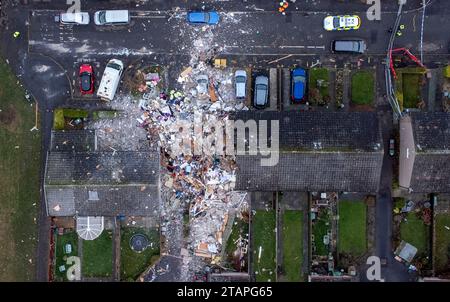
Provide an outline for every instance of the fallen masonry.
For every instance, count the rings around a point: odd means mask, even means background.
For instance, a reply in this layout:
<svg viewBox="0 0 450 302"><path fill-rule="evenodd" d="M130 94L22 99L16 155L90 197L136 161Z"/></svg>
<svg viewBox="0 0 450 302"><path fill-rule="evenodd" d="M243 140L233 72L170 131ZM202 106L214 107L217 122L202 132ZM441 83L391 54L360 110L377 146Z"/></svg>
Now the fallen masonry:
<svg viewBox="0 0 450 302"><path fill-rule="evenodd" d="M224 240L224 232L230 217L230 210L236 211L245 205L245 193L234 191L236 179L236 167L234 155L217 154L216 146L223 137L217 136L214 127L219 123L224 123L228 118L228 113L233 111L246 109L242 101L236 101L233 95L232 74L230 70L218 70L201 62L196 68L188 67L180 75L179 82L183 84L183 91L172 90L168 93L161 92L157 97L149 98L144 95L138 104L142 111L141 116L137 119L141 126L147 130L152 144L160 143L162 151L162 164L166 169L162 179L162 189L169 197L168 203L178 205L189 209L189 222L190 228L189 241L189 250L197 256L206 258L214 263L220 262L220 256ZM209 79L209 89L199 89L197 81L199 75L203 75ZM204 143L198 152L191 152L197 150L196 144ZM211 99L211 91L215 92L216 99ZM202 117L200 121L194 119L198 116ZM204 142L199 142L199 136ZM182 148L183 143L188 145Z"/></svg>

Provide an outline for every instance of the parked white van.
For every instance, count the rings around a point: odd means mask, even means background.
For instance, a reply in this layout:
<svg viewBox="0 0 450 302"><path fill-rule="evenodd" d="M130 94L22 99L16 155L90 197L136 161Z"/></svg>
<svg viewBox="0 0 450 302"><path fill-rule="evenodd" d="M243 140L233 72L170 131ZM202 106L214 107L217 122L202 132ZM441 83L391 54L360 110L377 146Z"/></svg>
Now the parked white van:
<svg viewBox="0 0 450 302"><path fill-rule="evenodd" d="M97 91L97 96L104 100L108 101L112 101L113 99L119 84L121 76L123 72L123 64L121 60L115 59L111 59L106 66L105 70L102 77L99 87Z"/></svg>
<svg viewBox="0 0 450 302"><path fill-rule="evenodd" d="M102 10L104 11L99 11L95 12L94 17L94 23L97 25L125 25L130 23L130 18L129 11L127 10Z"/></svg>

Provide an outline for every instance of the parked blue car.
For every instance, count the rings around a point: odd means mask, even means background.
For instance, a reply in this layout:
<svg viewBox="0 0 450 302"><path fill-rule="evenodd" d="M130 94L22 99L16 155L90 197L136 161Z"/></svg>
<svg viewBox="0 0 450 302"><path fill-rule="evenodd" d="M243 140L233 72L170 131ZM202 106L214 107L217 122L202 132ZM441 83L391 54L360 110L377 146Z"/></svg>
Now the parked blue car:
<svg viewBox="0 0 450 302"><path fill-rule="evenodd" d="M291 71L291 98L292 102L297 103L301 103L306 102L306 97L305 99L306 91L306 72L304 69L300 68L296 68Z"/></svg>
<svg viewBox="0 0 450 302"><path fill-rule="evenodd" d="M214 25L218 24L219 20L219 15L218 13L214 11L208 12L192 11L187 14L187 21L192 24L205 24Z"/></svg>

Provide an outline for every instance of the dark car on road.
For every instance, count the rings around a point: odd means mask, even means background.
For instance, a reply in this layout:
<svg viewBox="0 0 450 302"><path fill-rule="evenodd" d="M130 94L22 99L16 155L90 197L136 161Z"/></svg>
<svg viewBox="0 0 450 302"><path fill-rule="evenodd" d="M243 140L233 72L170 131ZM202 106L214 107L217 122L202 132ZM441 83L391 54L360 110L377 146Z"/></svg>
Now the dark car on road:
<svg viewBox="0 0 450 302"><path fill-rule="evenodd" d="M389 143L389 154L390 156L394 156L395 154L395 140L394 138L390 138Z"/></svg>
<svg viewBox="0 0 450 302"><path fill-rule="evenodd" d="M336 40L332 42L331 47L332 52L341 53L357 53L361 54L365 52L366 50L366 45L365 41L357 39L353 40Z"/></svg>
<svg viewBox="0 0 450 302"><path fill-rule="evenodd" d="M94 92L94 75L92 66L89 64L84 64L82 65L81 65L79 70L80 84L80 90L81 94L85 95L86 94L93 94Z"/></svg>
<svg viewBox="0 0 450 302"><path fill-rule="evenodd" d="M306 100L305 96L306 92L306 72L304 69L300 68L296 68L291 71L291 98L292 102L297 103L304 103Z"/></svg>

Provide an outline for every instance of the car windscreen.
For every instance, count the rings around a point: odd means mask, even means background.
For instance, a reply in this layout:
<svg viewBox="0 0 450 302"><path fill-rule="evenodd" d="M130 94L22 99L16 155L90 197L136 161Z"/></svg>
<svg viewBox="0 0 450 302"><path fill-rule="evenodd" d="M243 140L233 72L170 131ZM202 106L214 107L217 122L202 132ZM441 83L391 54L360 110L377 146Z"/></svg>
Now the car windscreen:
<svg viewBox="0 0 450 302"><path fill-rule="evenodd" d="M199 84L207 84L207 80L205 79L198 79L197 82Z"/></svg>
<svg viewBox="0 0 450 302"><path fill-rule="evenodd" d="M245 83L246 79L244 76L237 76L236 78L236 82L239 83Z"/></svg>
<svg viewBox="0 0 450 302"><path fill-rule="evenodd" d="M81 75L81 86L82 90L86 91L90 90L91 86L91 77L89 73L87 72L83 72Z"/></svg>
<svg viewBox="0 0 450 302"><path fill-rule="evenodd" d="M103 11L99 13L99 19L100 23L106 23L106 13L107 12Z"/></svg>
<svg viewBox="0 0 450 302"><path fill-rule="evenodd" d="M303 82L305 81L305 77L303 76L294 76L293 80L297 83L298 82Z"/></svg>
<svg viewBox="0 0 450 302"><path fill-rule="evenodd" d="M107 68L108 67L115 69L119 71L121 70L121 66L118 64L114 63L111 63L107 64Z"/></svg>
<svg viewBox="0 0 450 302"><path fill-rule="evenodd" d="M340 18L338 17L334 17L333 20L333 27L336 28L340 27Z"/></svg>

